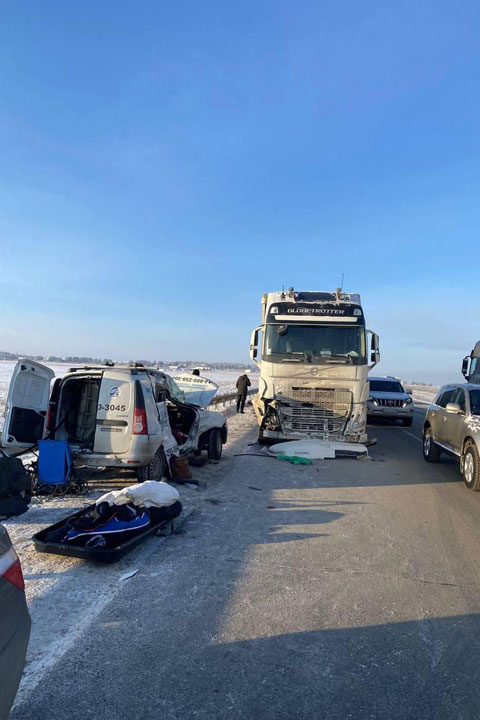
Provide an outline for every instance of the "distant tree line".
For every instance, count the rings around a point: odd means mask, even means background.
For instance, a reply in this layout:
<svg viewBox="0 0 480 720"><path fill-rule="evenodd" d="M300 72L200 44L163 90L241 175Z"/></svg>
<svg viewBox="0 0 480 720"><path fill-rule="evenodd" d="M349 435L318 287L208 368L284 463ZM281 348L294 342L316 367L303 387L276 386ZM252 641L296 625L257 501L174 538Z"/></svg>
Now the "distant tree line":
<svg viewBox="0 0 480 720"><path fill-rule="evenodd" d="M138 363L147 366L159 366L163 367L174 366L187 369L193 369L196 367L206 367L216 370L232 370L255 369L254 365L242 363L222 362L214 362L183 360L160 360L140 359L138 360L130 360L130 364ZM51 355L49 356L21 354L4 351L0 351L0 360L7 361L14 361L23 358L41 362L83 364L103 364L115 362L120 363L125 361L115 361L109 358L97 358L86 356L69 356L63 357Z"/></svg>

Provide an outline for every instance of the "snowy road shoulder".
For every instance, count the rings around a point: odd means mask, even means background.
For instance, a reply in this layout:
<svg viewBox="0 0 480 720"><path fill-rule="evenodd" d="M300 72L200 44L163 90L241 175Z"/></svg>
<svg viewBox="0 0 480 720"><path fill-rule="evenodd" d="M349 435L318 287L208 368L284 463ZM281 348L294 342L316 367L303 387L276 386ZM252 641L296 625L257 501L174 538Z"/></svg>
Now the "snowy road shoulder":
<svg viewBox="0 0 480 720"><path fill-rule="evenodd" d="M27 599L32 620L32 628L25 671L16 702L17 708L38 684L44 675L72 646L100 612L131 579L121 580L126 574L149 563L157 575L169 572L160 549L167 537L151 537L119 561L110 565L88 562L79 559L37 552L31 539L34 534L88 505L106 490L99 487L84 496L76 497L33 498L31 506L27 513L3 522L20 557L25 579ZM207 483L212 479L214 485L228 473L228 456L234 452L235 443L254 425L253 414L230 417L230 436L224 450L226 458L219 463L206 463L201 467L193 469L195 478ZM187 485L177 486L184 508L182 522L205 502L205 491ZM118 488L135 481L133 476L118 480Z"/></svg>

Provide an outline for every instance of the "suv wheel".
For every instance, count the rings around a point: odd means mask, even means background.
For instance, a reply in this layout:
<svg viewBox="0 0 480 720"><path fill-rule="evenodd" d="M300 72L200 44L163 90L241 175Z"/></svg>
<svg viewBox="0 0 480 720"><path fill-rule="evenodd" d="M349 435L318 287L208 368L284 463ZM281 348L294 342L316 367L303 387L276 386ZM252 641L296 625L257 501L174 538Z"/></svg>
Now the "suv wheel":
<svg viewBox="0 0 480 720"><path fill-rule="evenodd" d="M424 431L423 440L423 451L424 459L428 462L438 462L440 459L441 452L437 445L434 443L432 432L430 427L426 427Z"/></svg>
<svg viewBox="0 0 480 720"><path fill-rule="evenodd" d="M139 468L137 472L138 478L140 482L148 481L152 480L157 481L161 481L165 473L166 467L166 462L164 453L162 448L159 448L156 452L149 465Z"/></svg>
<svg viewBox="0 0 480 720"><path fill-rule="evenodd" d="M208 435L207 446L207 450L208 458L214 460L220 460L222 453L222 437L221 432L218 428L214 428L210 430Z"/></svg>
<svg viewBox="0 0 480 720"><path fill-rule="evenodd" d="M463 467L463 474L464 482L467 488L476 491L480 490L480 459L478 451L475 444L473 442L469 441L466 445L464 452L462 465Z"/></svg>

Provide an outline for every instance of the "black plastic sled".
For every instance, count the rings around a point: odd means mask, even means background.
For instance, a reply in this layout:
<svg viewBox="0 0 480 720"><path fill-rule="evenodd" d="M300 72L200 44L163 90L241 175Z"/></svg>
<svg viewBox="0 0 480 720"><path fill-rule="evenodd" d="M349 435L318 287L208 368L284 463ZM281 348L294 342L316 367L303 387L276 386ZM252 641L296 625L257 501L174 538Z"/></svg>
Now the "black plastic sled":
<svg viewBox="0 0 480 720"><path fill-rule="evenodd" d="M141 533L114 547L86 547L78 545L68 545L61 542L56 542L47 540L48 535L54 531L58 530L69 520L79 518L83 515L88 513L95 508L95 503L34 534L32 538L35 548L38 552L54 554L96 561L111 563L118 560L135 547L154 534L167 535L173 533L183 508L180 502L176 502L172 507L163 509L171 516L161 518L156 521L153 517L149 526ZM162 513L156 509L156 514L161 515Z"/></svg>

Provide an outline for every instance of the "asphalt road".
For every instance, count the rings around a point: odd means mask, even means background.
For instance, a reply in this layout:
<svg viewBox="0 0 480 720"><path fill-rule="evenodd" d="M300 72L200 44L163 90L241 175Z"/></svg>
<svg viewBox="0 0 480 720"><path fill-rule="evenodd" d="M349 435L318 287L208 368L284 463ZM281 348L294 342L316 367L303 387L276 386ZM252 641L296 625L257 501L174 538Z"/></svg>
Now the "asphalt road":
<svg viewBox="0 0 480 720"><path fill-rule="evenodd" d="M466 490L453 460L430 466L422 458L420 438L421 411L417 411L412 429L374 426L370 432L379 442L371 451L373 461L329 460L309 466L292 466L274 459L236 454L257 452L253 417L241 416L242 425L222 462L213 468L203 504L180 533L161 545L90 624L74 646L12 712L12 718L43 720L178 718L346 719L396 718L475 719L480 716L480 684L477 679L480 651L480 590L478 566L480 551L480 495Z"/></svg>

